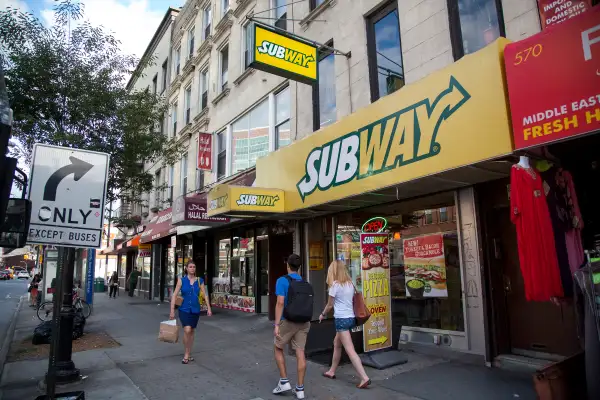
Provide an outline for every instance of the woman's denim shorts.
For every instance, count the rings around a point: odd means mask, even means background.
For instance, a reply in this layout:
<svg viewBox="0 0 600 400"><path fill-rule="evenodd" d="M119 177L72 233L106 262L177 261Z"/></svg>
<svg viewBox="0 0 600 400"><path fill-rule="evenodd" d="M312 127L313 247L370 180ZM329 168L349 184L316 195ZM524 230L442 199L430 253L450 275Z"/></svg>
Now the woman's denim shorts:
<svg viewBox="0 0 600 400"><path fill-rule="evenodd" d="M335 318L335 326L336 332L341 332L348 331L355 327L356 325L356 319L354 318Z"/></svg>

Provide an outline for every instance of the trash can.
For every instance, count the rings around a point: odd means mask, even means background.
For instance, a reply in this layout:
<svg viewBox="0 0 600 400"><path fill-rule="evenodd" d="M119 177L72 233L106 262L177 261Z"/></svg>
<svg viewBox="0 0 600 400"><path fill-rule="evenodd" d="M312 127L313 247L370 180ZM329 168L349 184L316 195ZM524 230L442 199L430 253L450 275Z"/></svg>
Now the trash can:
<svg viewBox="0 0 600 400"><path fill-rule="evenodd" d="M105 291L105 282L104 278L96 278L94 281L94 292L96 293Z"/></svg>

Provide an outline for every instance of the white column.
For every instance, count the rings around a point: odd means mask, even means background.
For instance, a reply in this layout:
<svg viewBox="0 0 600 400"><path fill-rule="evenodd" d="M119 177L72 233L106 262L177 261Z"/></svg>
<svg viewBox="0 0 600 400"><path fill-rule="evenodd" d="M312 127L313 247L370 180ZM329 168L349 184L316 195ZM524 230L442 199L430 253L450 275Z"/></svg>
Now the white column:
<svg viewBox="0 0 600 400"><path fill-rule="evenodd" d="M275 125L276 125L276 112L275 97L274 93L270 93L268 97L269 113L269 152L272 152L276 150Z"/></svg>
<svg viewBox="0 0 600 400"><path fill-rule="evenodd" d="M226 155L226 176L230 176L232 173L232 156L231 158L232 152L232 126L231 124L227 126L226 131L226 150L227 148Z"/></svg>

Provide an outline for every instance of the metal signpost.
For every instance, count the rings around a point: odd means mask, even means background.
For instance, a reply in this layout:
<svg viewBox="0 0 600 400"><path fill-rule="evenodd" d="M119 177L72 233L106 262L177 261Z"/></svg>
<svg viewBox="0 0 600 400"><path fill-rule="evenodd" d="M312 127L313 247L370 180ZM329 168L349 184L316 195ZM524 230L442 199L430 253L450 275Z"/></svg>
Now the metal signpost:
<svg viewBox="0 0 600 400"><path fill-rule="evenodd" d="M52 340L50 352L48 373L46 377L47 393L46 398L54 400L57 383L67 383L79 380L79 371L71 360L74 311L72 306L73 278L75 259L75 248L87 248L92 257L88 257L88 285L93 283L95 253L94 249L101 246L106 190L109 162L109 154L37 144L34 147L31 174L31 188L29 192L32 214L27 243L59 246L58 261L56 271L56 287L53 296L54 304L52 326ZM44 279L52 279L47 273Z"/></svg>

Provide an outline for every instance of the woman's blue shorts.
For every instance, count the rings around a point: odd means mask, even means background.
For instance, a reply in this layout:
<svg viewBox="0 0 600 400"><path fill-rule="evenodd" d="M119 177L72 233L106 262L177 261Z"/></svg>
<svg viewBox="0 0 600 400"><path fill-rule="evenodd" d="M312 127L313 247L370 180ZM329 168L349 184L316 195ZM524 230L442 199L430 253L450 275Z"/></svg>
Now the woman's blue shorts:
<svg viewBox="0 0 600 400"><path fill-rule="evenodd" d="M356 319L354 318L335 318L335 326L336 332L341 332L350 330L356 326Z"/></svg>

